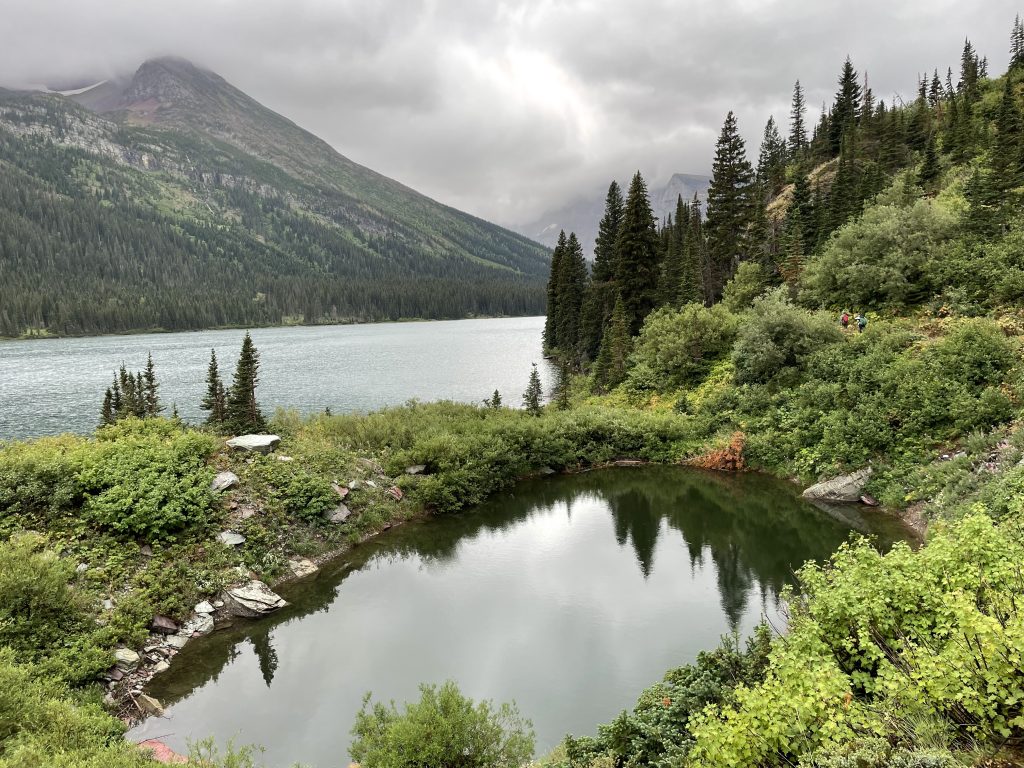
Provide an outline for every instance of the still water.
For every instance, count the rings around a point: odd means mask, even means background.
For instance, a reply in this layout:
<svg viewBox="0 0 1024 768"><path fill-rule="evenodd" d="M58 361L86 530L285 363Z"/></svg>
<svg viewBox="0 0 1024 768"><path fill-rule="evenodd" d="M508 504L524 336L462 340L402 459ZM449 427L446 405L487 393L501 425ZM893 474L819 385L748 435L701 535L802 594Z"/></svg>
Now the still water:
<svg viewBox="0 0 1024 768"><path fill-rule="evenodd" d="M588 734L634 702L638 694L671 667L693 661L698 651L715 647L723 633L748 634L764 614L780 627L778 596L803 561L825 559L855 529L875 534L883 547L904 535L891 519L852 508L830 515L800 500L792 486L761 476L723 476L673 466L611 469L525 482L464 514L408 524L358 548L308 580L281 591L293 605L269 620L240 623L187 646L169 671L154 679L149 691L167 706L168 718L148 720L130 735L137 740L160 737L182 751L188 741L213 735L219 742L262 743L269 767L299 762L320 768L346 765L351 726L365 692L400 702L418 697L417 683L453 680L471 697L514 702L535 724L539 754L556 745L566 733Z"/></svg>
<svg viewBox="0 0 1024 768"><path fill-rule="evenodd" d="M542 317L407 323L256 329L251 334L261 355L259 399L268 414L280 406L310 413L329 407L335 412L367 411L416 399L478 402L499 389L507 405L519 405L533 361L539 364L546 392L553 378L541 355ZM130 369L141 369L152 352L166 410L174 403L185 421L201 421L206 415L199 409L211 348L216 351L225 383L229 383L244 331L214 331L42 340L0 341L0 440L72 431L85 434L95 429L105 388L122 361Z"/></svg>

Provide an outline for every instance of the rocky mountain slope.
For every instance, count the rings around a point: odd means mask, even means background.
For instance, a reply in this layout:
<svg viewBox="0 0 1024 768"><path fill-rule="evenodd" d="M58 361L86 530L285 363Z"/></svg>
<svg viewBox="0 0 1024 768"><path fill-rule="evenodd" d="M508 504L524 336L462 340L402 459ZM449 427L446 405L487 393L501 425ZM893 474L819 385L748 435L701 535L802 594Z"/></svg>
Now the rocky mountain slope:
<svg viewBox="0 0 1024 768"><path fill-rule="evenodd" d="M131 78L109 80L68 97L51 93L0 91L0 320L0 336L39 332L62 334L240 325L532 313L542 312L548 252L536 242L439 203L342 156L324 142L249 97L217 75L178 58L146 61Z"/></svg>

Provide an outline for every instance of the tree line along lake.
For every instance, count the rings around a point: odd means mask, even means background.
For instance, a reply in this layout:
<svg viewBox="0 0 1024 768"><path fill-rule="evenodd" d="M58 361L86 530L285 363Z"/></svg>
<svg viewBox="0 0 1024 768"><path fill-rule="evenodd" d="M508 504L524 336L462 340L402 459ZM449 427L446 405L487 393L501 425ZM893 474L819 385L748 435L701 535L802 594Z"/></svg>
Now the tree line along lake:
<svg viewBox="0 0 1024 768"><path fill-rule="evenodd" d="M269 415L279 406L308 414L330 408L332 412L365 412L415 399L478 402L499 390L506 405L518 406L527 384L532 363L537 363L547 392L555 377L541 354L542 317L447 321L253 329L252 336L261 356L258 398ZM90 433L98 423L103 393L122 361L131 371L144 367L147 355L152 354L166 412L174 405L185 422L198 423L206 417L200 407L211 349L215 349L224 379L229 384L244 330L210 331L8 341L0 342L0 440L73 432Z"/></svg>

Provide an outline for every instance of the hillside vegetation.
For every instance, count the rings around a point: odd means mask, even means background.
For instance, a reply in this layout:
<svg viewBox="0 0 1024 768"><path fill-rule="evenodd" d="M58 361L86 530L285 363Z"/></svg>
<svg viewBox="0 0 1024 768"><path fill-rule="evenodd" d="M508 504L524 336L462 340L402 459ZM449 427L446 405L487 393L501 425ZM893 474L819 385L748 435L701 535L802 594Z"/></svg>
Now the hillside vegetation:
<svg viewBox="0 0 1024 768"><path fill-rule="evenodd" d="M0 337L39 333L66 335L153 329L175 330L225 326L534 314L543 312L542 279L548 263L544 249L525 238L438 203L346 159L324 143L246 96L213 74L176 59L145 63L103 116L56 94L0 92Z"/></svg>

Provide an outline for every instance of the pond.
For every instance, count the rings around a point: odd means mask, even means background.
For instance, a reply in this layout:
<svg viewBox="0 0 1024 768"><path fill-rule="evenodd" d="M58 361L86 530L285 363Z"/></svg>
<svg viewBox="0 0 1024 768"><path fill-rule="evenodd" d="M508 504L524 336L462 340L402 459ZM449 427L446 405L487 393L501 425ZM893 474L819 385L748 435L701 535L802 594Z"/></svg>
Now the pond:
<svg viewBox="0 0 1024 768"><path fill-rule="evenodd" d="M387 532L338 559L311 578L281 590L292 606L261 622L241 622L187 646L167 672L154 678L149 691L167 706L167 718L149 720L131 732L134 739L159 738L183 752L188 741L207 737L264 745L267 766L288 766L297 762L320 768L347 765L351 726L365 692L400 702L418 697L418 683L453 679L469 697L515 702L536 727L538 755L556 745L566 733L587 734L633 704L638 694L671 667L691 662L700 650L713 648L726 633L748 634L764 615L781 628L779 594L805 560L825 560L855 529L875 536L883 548L906 534L894 520L872 510L848 507L823 511L801 500L792 486L758 475L730 476L677 467L628 467L527 481L464 514L414 522Z"/></svg>

